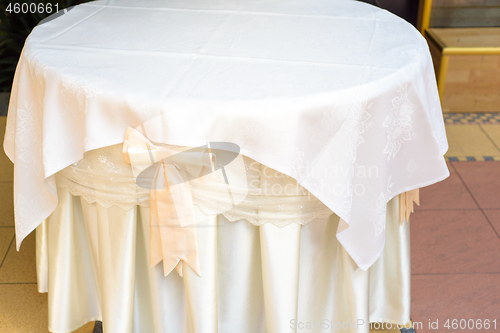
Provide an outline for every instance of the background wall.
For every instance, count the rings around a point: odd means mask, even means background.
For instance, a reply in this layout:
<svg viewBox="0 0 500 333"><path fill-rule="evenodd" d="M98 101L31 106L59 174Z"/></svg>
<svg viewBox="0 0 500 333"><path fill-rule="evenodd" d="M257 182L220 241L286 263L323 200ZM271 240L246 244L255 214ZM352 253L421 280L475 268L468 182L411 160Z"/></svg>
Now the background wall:
<svg viewBox="0 0 500 333"><path fill-rule="evenodd" d="M358 0L360 1L368 3L387 10L393 13L406 20L415 26L416 26L418 13L419 0Z"/></svg>
<svg viewBox="0 0 500 333"><path fill-rule="evenodd" d="M483 27L500 26L500 0L433 0L433 6L430 24L431 27Z"/></svg>

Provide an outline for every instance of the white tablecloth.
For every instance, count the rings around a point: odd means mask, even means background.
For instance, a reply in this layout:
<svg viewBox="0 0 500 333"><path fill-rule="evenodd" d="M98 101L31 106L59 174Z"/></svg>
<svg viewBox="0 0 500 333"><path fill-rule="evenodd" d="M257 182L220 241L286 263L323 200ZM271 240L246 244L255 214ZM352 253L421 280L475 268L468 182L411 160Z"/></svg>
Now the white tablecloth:
<svg viewBox="0 0 500 333"><path fill-rule="evenodd" d="M294 178L340 217L336 237L360 268L367 270L383 252L387 202L400 193L440 181L449 175L443 156L447 144L431 59L425 40L410 24L385 11L366 4L346 0L184 1L157 0L144 2L121 0L108 0L80 5L58 18L36 27L28 38L17 68L9 108L4 149L15 165L15 196L16 242L18 249L24 238L55 210L58 202L54 174L83 157L83 152L123 142L125 128L144 125L151 140L184 146L200 146L209 141L223 141L239 144L242 154Z"/></svg>

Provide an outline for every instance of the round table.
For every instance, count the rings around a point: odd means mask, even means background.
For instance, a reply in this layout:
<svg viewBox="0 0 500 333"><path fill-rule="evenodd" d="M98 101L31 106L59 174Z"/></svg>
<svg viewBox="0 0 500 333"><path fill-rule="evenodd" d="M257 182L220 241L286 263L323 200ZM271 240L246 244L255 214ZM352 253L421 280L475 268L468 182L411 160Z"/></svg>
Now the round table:
<svg viewBox="0 0 500 333"><path fill-rule="evenodd" d="M443 156L448 148L431 58L426 42L410 24L385 11L366 4L347 0L279 1L142 1L112 0L86 3L36 27L27 40L17 68L11 95L4 146L6 153L15 165L15 196L16 242L18 249L23 239L46 219L63 214L57 212L78 204L67 203L77 197L58 185L57 175L93 151L123 143L128 127L140 130L150 142L187 147L199 147L211 142L226 142L238 145L240 154L292 179L338 217L332 242L339 245L354 271L366 273L385 255L391 229L386 222L399 195L442 180L449 175ZM290 299L295 306L282 313L274 303L265 303L267 332L295 331L289 321L300 318L300 290ZM188 320L184 331L216 332L218 324L213 317L187 302L190 313L205 313L204 320ZM127 320L104 319L105 330L131 331L142 316L130 308L135 302L129 298ZM408 319L409 311L385 318L369 315L365 305L357 304L361 320L394 322ZM297 280L322 276L315 269L303 277L298 273L284 285L298 287ZM101 299L81 322L101 317ZM53 331L66 331L79 323L59 321ZM286 301L289 295L278 292L272 299ZM300 242L296 234L285 237L290 244ZM279 282L274 282L263 289L281 290ZM409 276L409 252L403 273ZM278 248L267 253L288 254ZM97 215L88 221L108 220ZM297 225L280 226L282 232ZM218 311L212 294L212 311ZM259 229L274 228L265 222ZM132 267L116 267L132 273ZM59 252L48 258L60 258ZM48 259L40 255L40 263ZM211 324L197 326L208 320Z"/></svg>

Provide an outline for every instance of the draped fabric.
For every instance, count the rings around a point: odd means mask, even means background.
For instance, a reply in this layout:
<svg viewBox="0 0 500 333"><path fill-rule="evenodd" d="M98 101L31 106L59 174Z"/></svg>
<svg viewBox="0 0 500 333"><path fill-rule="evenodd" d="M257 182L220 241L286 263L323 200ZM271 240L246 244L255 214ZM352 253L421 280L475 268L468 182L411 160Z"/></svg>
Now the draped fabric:
<svg viewBox="0 0 500 333"><path fill-rule="evenodd" d="M448 147L430 53L425 40L409 23L383 10L358 1L342 0L220 0L153 0L149 1L103 0L86 3L37 26L27 39L16 70L9 107L4 147L6 154L14 163L16 246L54 211L58 204L56 174L82 158L87 151L122 143L127 127L143 127L151 141L188 147L198 147L210 142L227 142L239 145L241 154L292 178L340 218L336 237L360 268L367 270L384 251L387 202L400 194L441 181L449 175L443 156Z"/></svg>
<svg viewBox="0 0 500 333"><path fill-rule="evenodd" d="M53 332L69 332L91 320L102 320L106 332L196 333L203 332L264 332L275 333L299 331L305 325L319 326L311 332L328 332L337 325L349 323L348 332L368 332L368 322L408 323L410 314L410 260L409 223L399 224L401 204L398 196L388 203L385 227L387 240L382 257L367 271L361 270L337 240L336 234L340 218L291 178L246 157L244 163L248 195L240 205L233 207L227 205L221 192L219 175L214 172L202 182L190 181L195 211L195 225L192 229L196 234L201 276L184 264L181 277L175 273L164 277L162 265L150 265L150 220L149 191L136 185L131 166L124 163L121 144L87 152L83 159L56 174L60 202L56 210L37 230L37 268L39 292L49 292L49 329Z"/></svg>
<svg viewBox="0 0 500 333"><path fill-rule="evenodd" d="M92 320L101 320L106 333L201 333L263 333L301 332L299 328L313 325L309 332L331 332L336 325L350 326L344 332L369 333L368 322L407 323L410 317L410 260L409 223L399 226L399 207L398 196L387 204L386 243L382 255L368 271L359 268L335 237L340 217L334 215L316 219L305 225L291 224L281 228L269 223L257 227L244 220L230 222L222 215L206 215L196 207L195 211L200 252L201 278L184 264L184 278L174 273L164 277L161 265L149 268L149 208L137 205L127 211L117 206L104 207L97 203L89 203L83 197L71 195L66 188L58 187L59 205L52 215L37 228L37 267L39 292L49 292L49 331L58 333L69 332Z"/></svg>

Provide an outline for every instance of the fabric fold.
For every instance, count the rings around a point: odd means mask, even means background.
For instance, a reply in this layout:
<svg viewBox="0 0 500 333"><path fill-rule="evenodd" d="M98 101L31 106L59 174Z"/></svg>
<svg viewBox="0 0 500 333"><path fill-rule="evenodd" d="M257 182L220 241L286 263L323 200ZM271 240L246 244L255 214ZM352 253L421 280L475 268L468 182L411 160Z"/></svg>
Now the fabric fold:
<svg viewBox="0 0 500 333"><path fill-rule="evenodd" d="M295 224L281 229L269 224L258 228L242 220L230 223L223 215L207 216L195 207L196 222L207 227L196 228L199 243L201 278L191 269L184 267L184 278L172 273L165 277L160 264L148 270L150 208L138 206L127 211L117 207L106 208L69 193L65 188L58 188L61 204L50 218L37 229L37 253L48 253L48 260L39 261L37 271L44 275L47 271L49 318L51 331L57 333L70 333L87 321L102 320L106 332L149 333L175 332L212 333L217 332L224 333L291 332L310 323L315 328L304 331L319 333L335 331L346 321L349 328L343 331L351 333L369 333L369 322L408 323L410 316L411 288L409 223L398 224L399 197L392 198L387 207L386 245L380 259L367 271L361 271L335 237L339 219L335 214L299 227Z"/></svg>

